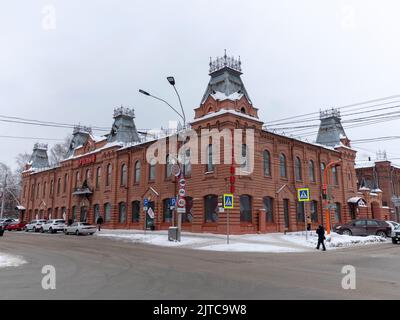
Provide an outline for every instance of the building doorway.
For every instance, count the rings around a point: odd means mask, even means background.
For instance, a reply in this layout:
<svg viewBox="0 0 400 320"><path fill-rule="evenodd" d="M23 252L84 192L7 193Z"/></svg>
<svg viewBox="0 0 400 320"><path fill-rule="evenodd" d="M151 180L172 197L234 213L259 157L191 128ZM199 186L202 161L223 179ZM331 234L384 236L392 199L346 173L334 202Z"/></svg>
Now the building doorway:
<svg viewBox="0 0 400 320"><path fill-rule="evenodd" d="M86 206L82 206L80 212L80 222L87 222L87 214L88 208Z"/></svg>
<svg viewBox="0 0 400 320"><path fill-rule="evenodd" d="M155 208L155 202L153 201L149 201L148 204L146 212L146 222L145 220L146 229L154 229Z"/></svg>
<svg viewBox="0 0 400 320"><path fill-rule="evenodd" d="M284 220L284 224L285 228L289 228L289 200L287 199L283 199L283 206Z"/></svg>

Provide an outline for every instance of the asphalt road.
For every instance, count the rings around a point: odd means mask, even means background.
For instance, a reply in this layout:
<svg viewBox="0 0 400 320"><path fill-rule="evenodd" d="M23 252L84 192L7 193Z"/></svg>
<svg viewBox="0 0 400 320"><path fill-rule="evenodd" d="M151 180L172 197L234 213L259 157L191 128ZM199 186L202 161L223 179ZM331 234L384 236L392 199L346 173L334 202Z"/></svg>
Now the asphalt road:
<svg viewBox="0 0 400 320"><path fill-rule="evenodd" d="M400 245L394 245L390 243L324 252L292 253L231 253L160 247L132 243L92 236L71 236L47 234L15 233L8 232L0 240L0 252L23 256L28 263L18 267L0 269L0 299L362 299L400 299ZM343 290L341 284L343 276L341 270L344 265L353 265L356 269L356 290ZM43 290L41 284L43 275L41 271L44 265L53 265L56 269L56 290Z"/></svg>

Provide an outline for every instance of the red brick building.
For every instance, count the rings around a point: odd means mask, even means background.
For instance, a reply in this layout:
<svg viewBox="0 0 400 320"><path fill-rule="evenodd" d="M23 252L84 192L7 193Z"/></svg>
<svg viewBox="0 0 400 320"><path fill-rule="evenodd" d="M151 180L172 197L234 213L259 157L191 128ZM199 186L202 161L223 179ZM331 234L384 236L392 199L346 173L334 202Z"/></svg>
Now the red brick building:
<svg viewBox="0 0 400 320"><path fill-rule="evenodd" d="M321 113L321 126L316 145L270 132L258 117L258 109L254 107L241 79L241 62L225 56L210 63L210 81L199 107L194 110L195 116L190 125L192 130L200 135L201 130L247 129L252 129L254 134L254 152L253 169L248 175L238 175L235 180L234 209L230 210L230 232L237 233L274 232L305 230L305 216L310 216L314 228L324 220L321 191L322 173L327 164L341 159L341 165L329 172L329 182L333 207L331 211L331 223L345 222L359 214L357 195L357 180L354 165L356 153L351 147L340 123L340 116L336 110ZM23 174L23 189L21 202L25 208L21 213L23 220L29 220L38 217L54 217L94 222L99 214L104 218L106 227L143 229L152 226L156 229L166 229L174 223L175 212L170 208L169 200L177 194L176 178L171 174L171 165L146 161L146 151L158 141L145 138L135 130L133 110L119 108L114 111L114 124L109 134L103 137L95 137L88 128L76 127L67 158L55 167L49 169L45 146L36 144L31 160ZM182 216L182 228L188 231L226 233L227 213L219 211L218 207L224 193L229 193L231 164L212 164L217 153L224 159L224 143L215 149L219 139L212 133L203 144L207 146L205 153L201 146L197 148L199 162L185 165L186 185L186 211ZM297 188L310 187L311 202L303 204L297 201ZM150 202L148 206L154 213L154 219L142 209L144 199ZM250 135L244 131L242 147L252 143ZM172 135L161 138L169 144ZM202 156L206 159L206 163L199 161ZM236 168L244 168L239 164L234 164ZM196 154L195 150L190 150L190 155Z"/></svg>
<svg viewBox="0 0 400 320"><path fill-rule="evenodd" d="M371 160L365 161L358 161L356 164L356 171L359 189L368 194L381 194L382 201L382 205L384 208L388 208L389 213L386 220L396 221L400 222L400 167L392 163L384 157L380 160L372 161ZM375 215L372 206L369 213L372 218Z"/></svg>

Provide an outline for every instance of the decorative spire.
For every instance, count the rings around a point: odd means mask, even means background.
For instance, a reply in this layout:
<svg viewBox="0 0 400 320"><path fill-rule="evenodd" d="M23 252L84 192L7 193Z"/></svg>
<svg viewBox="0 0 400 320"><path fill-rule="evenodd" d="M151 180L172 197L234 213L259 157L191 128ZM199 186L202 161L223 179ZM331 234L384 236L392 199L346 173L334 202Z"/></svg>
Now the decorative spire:
<svg viewBox="0 0 400 320"><path fill-rule="evenodd" d="M80 125L75 125L73 129L73 134L81 133L85 133L90 134L92 133L92 128L87 126L83 126L79 124Z"/></svg>
<svg viewBox="0 0 400 320"><path fill-rule="evenodd" d="M47 151L48 149L48 144L42 143L35 143L34 146L34 150L43 150Z"/></svg>
<svg viewBox="0 0 400 320"><path fill-rule="evenodd" d="M240 56L239 59L235 59L232 55L232 57L228 57L226 53L226 48L224 51L224 56L222 57L217 57L214 61L210 56L210 61L209 65L210 67L209 72L210 74L226 67L239 72L241 73L241 65Z"/></svg>
<svg viewBox="0 0 400 320"><path fill-rule="evenodd" d="M119 116L127 116L132 118L136 118L135 117L134 109L132 108L126 108L121 105L121 107L118 107L114 109L114 115L113 117L115 118Z"/></svg>

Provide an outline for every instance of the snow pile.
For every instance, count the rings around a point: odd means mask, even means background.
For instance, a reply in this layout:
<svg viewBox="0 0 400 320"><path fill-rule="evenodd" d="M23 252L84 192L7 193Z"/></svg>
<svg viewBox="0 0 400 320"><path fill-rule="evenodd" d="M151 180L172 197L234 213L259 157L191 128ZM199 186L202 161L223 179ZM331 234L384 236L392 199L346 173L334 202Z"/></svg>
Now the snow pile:
<svg viewBox="0 0 400 320"><path fill-rule="evenodd" d="M19 257L7 254L0 253L0 268L9 267L16 267L21 265L27 263L26 261Z"/></svg>
<svg viewBox="0 0 400 320"><path fill-rule="evenodd" d="M388 240L378 236L368 236L364 237L358 236L350 236L337 234L332 232L330 236L326 236L327 240L325 242L326 248L333 248L350 247L369 244L373 244L385 242ZM283 236L283 238L294 243L301 244L310 247L316 247L318 240L318 236L314 231L308 233L308 239L306 241L305 232L297 232L289 233Z"/></svg>
<svg viewBox="0 0 400 320"><path fill-rule="evenodd" d="M220 234L195 233L183 232L181 236L181 242L168 241L168 234L167 230L159 231L127 230L111 230L105 229L95 235L99 237L105 237L128 242L146 244L169 247L180 247L192 249L215 251L246 252L285 253L313 251L317 244L318 237L314 231L308 232L308 237L307 241L305 232L291 232L286 234L278 233L261 234L231 235L229 244L227 244L226 235ZM361 237L340 235L336 233L331 233L329 240L325 242L327 248L332 248L332 249L348 247L360 246L385 242L386 239L376 236Z"/></svg>

